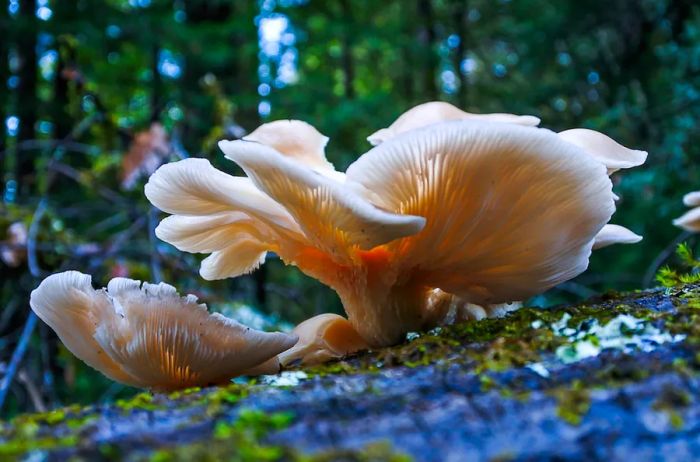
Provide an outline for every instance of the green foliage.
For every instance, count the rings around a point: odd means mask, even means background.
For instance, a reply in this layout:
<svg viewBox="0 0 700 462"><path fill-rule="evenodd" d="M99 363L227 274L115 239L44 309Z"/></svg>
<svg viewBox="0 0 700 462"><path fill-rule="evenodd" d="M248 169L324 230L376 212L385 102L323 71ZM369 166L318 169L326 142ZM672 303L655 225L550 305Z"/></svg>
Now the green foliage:
<svg viewBox="0 0 700 462"><path fill-rule="evenodd" d="M696 259L693 252L687 243L679 243L675 252L679 262L679 269L673 269L667 266L660 268L656 276L656 280L664 287L672 287L683 284L700 282L700 260Z"/></svg>
<svg viewBox="0 0 700 462"><path fill-rule="evenodd" d="M590 398L589 391L584 387L582 382L577 380L571 384L554 391L554 395L557 399L558 404L557 415L562 419L572 425L579 425L582 419L590 408Z"/></svg>

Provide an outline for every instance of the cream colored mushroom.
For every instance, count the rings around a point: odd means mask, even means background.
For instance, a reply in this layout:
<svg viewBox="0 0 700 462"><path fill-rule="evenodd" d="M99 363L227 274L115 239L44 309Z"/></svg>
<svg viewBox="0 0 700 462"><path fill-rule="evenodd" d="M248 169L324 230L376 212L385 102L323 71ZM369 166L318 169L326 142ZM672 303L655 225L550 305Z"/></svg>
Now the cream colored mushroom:
<svg viewBox="0 0 700 462"><path fill-rule="evenodd" d="M466 112L446 102L435 101L418 105L405 112L387 128L377 131L366 139L373 145L378 145L402 133L437 123L459 120L466 120L509 123L530 126L537 126L540 122L539 118L532 116L522 116L504 113L476 114Z"/></svg>
<svg viewBox="0 0 700 462"><path fill-rule="evenodd" d="M690 232L700 232L700 191L697 191L688 193L684 196L683 201L684 204L689 207L695 207L673 221L674 225Z"/></svg>
<svg viewBox="0 0 700 462"><path fill-rule="evenodd" d="M620 225L606 224L594 239L593 250L595 250L616 244L632 244L640 242L643 238L643 237Z"/></svg>
<svg viewBox="0 0 700 462"><path fill-rule="evenodd" d="M241 166L249 178L231 177L212 168L206 160L190 159L161 167L150 179L145 194L154 205L175 216L166 218L157 231L158 236L185 251L211 253L223 262L202 274L209 279L231 277L256 267L264 251L274 251L282 260L337 290L352 326L368 345L374 347L398 343L406 333L435 326L446 317L445 303L435 305L429 301L436 288L458 299L460 303L479 305L487 316L502 312L489 307L538 294L585 271L595 239L608 222L615 208L607 165L583 148L550 131L531 126L536 120L514 119L525 125L474 119L443 121L439 116L401 130L353 162L343 177L321 174L314 162L283 153L289 131L281 130L278 137L223 142L219 145L229 159ZM317 152L318 142L310 138L306 147L294 136L288 143L308 152ZM241 263L235 255L246 255Z"/></svg>
<svg viewBox="0 0 700 462"><path fill-rule="evenodd" d="M223 383L235 376L245 374L251 369L267 373L279 370L276 355L294 345L297 339L294 335L256 331L218 314L210 314L204 304L198 304L195 296L180 297L175 288L165 283L151 284L124 278L111 279L106 289L96 290L92 288L91 277L75 270L49 276L31 293L30 305L34 312L55 331L66 347L79 358L111 379L128 385L158 390L170 390L188 387Z"/></svg>
<svg viewBox="0 0 700 462"><path fill-rule="evenodd" d="M452 294L445 292L440 289L433 289L428 298L427 305L429 309L434 315L437 322L446 325L462 322L469 320L479 320L487 318L502 317L509 313L522 307L522 302L518 301L487 305L482 306L468 302Z"/></svg>
<svg viewBox="0 0 700 462"><path fill-rule="evenodd" d="M299 324L292 332L300 338L295 346L279 355L279 361L283 366L298 365L312 365L322 363L332 359L341 358L348 355L369 348L367 344L358 334L347 319L339 315L327 313L315 316Z"/></svg>
<svg viewBox="0 0 700 462"><path fill-rule="evenodd" d="M630 149L623 146L618 143L611 138L597 131L586 129L571 129L559 133L559 136L566 141L582 148L586 153L602 162L608 170L609 175L621 169L625 169L635 167L645 163L647 156L647 152L643 151Z"/></svg>
<svg viewBox="0 0 700 462"><path fill-rule="evenodd" d="M325 172L329 170L335 172L334 166L326 159L325 148L329 138L323 135L311 125L305 122L297 120L279 120L264 124L243 138L243 140L256 142L266 145L291 158L302 162L320 172Z"/></svg>

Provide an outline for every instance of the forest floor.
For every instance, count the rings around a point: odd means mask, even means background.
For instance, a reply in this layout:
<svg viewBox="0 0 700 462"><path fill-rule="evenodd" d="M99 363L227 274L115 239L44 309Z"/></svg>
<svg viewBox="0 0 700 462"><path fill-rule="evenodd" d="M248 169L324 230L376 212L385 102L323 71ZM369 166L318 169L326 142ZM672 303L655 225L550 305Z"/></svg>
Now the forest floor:
<svg viewBox="0 0 700 462"><path fill-rule="evenodd" d="M413 335L403 345L369 352L318 367L289 370L281 374L215 388L191 389L167 395L143 393L132 399L101 406L64 408L47 413L23 415L0 425L0 460L125 460L342 461L617 460L692 460L700 451L700 284L668 289L659 289L629 294L611 294L576 305L542 309L524 308L504 318L470 322Z"/></svg>

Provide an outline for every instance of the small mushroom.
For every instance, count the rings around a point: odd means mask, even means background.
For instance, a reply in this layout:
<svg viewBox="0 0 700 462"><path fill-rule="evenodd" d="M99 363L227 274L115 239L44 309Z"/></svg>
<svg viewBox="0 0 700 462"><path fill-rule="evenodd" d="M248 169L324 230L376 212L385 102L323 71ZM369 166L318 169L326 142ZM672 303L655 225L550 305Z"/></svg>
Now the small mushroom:
<svg viewBox="0 0 700 462"><path fill-rule="evenodd" d="M443 291L439 289L433 289L428 299L428 305L431 311L436 313L436 319L439 319L441 324L446 325L472 320L476 321L487 318L498 318L507 315L509 312L517 310L522 307L522 302L518 301L486 305L479 305L468 302L452 294Z"/></svg>
<svg viewBox="0 0 700 462"><path fill-rule="evenodd" d="M359 351L369 348L367 344L358 334L347 319L339 315L327 313L315 316L301 323L293 330L293 334L298 336L299 340L295 346L279 355L279 360L282 366L299 365L312 365L322 363L331 359L340 358Z"/></svg>
<svg viewBox="0 0 700 462"><path fill-rule="evenodd" d="M616 244L632 244L640 242L643 238L643 237L624 227L619 225L610 224L606 224L598 234L596 235L592 249L595 250Z"/></svg>
<svg viewBox="0 0 700 462"><path fill-rule="evenodd" d="M608 170L609 175L621 169L625 169L635 167L645 163L647 156L647 152L643 151L630 149L623 146L618 143L611 138L599 132L593 130L580 128L578 129L572 129L561 132L557 135L566 141L582 148L586 153L602 162Z"/></svg>
<svg viewBox="0 0 700 462"><path fill-rule="evenodd" d="M700 190L686 194L683 198L683 203L687 206L692 208L680 217L672 221L674 225L687 231L696 233L700 231Z"/></svg>
<svg viewBox="0 0 700 462"><path fill-rule="evenodd" d="M388 128L382 129L370 135L367 139L374 147L402 133L434 124L450 121L465 120L508 123L529 126L537 126L540 122L539 118L532 116L523 116L504 113L476 114L466 112L446 102L433 101L418 105L407 111L397 118Z"/></svg>
<svg viewBox="0 0 700 462"><path fill-rule="evenodd" d="M282 333L268 333L254 330L216 313L210 314L204 304L199 304L193 294L181 298L175 288L165 283L151 284L124 278L111 279L106 289L96 290L92 288L91 277L76 271L68 271L48 276L31 295L30 304L36 315L50 326L69 350L79 358L111 379L128 385L158 390L167 390L224 383L233 377L255 370L268 373L278 370L276 355L294 345L296 336Z"/></svg>

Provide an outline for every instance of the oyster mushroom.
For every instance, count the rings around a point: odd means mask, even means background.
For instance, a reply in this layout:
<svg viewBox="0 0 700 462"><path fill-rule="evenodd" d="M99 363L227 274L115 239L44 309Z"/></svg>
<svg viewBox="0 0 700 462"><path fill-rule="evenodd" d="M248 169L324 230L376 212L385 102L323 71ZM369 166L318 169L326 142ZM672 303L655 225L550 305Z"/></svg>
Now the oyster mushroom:
<svg viewBox="0 0 700 462"><path fill-rule="evenodd" d="M647 152L643 151L630 149L621 145L609 137L599 132L588 129L571 129L559 133L558 135L567 142L574 144L580 147L589 155L599 160L606 166L609 175L616 172L621 169L625 169L635 167L645 163L647 156Z"/></svg>
<svg viewBox="0 0 700 462"><path fill-rule="evenodd" d="M596 236L593 246L593 250L595 250L615 244L632 244L640 242L643 238L643 237L620 225L606 224Z"/></svg>
<svg viewBox="0 0 700 462"><path fill-rule="evenodd" d="M34 312L55 331L66 347L79 358L111 379L128 385L159 390L170 390L194 386L223 383L252 369L261 372L271 372L279 369L275 356L293 345L297 340L295 336L282 333L268 333L254 330L216 313L211 315L204 304L198 304L195 296L180 297L175 288L165 283L151 284L124 278L111 279L106 290L92 289L91 276L74 271L68 271L49 276L31 293L30 305Z"/></svg>
<svg viewBox="0 0 700 462"><path fill-rule="evenodd" d="M442 102L429 102L415 107L405 112L388 129L383 129L368 137L369 143L376 145L398 134L443 122L455 120L482 120L518 124L528 126L537 126L540 122L538 118L531 116L521 116L500 113L494 114L473 114L465 112L448 103ZM602 133L588 129L571 129L558 133L559 137L583 149L585 153L601 162L607 168L608 176L622 169L627 169L641 165L646 161L647 153L643 151L626 148ZM595 250L615 244L633 244L641 241L643 237L619 225L605 225L596 239L593 248ZM617 201L619 197L613 194L613 198Z"/></svg>
<svg viewBox="0 0 700 462"><path fill-rule="evenodd" d="M290 349L280 354L278 358L282 367L296 364L311 365L325 362L331 359L340 358L368 348L367 344L358 334L347 319L335 314L327 313L312 317L298 325L292 332L300 338L297 344Z"/></svg>
<svg viewBox="0 0 700 462"><path fill-rule="evenodd" d="M201 159L188 159L164 166L151 176L144 192L155 206L174 216L164 219L155 234L184 251L212 253L203 263L202 274L207 279L229 278L255 269L266 251L274 251L283 261L337 290L353 328L372 347L396 344L409 332L435 326L447 315L444 304L432 305L429 298L437 288L466 302L484 307L528 298L584 272L597 234L608 222L615 208L607 166L585 149L548 130L533 127L535 120L514 120L522 124L466 118L444 122L433 117L434 123L400 131L359 158L343 175L324 175L317 167L283 151L285 135L280 130L279 137L220 142L224 154L243 168L248 178L228 176ZM318 141L311 139L306 152L317 152ZM215 257L216 265L206 263ZM289 142L299 145L297 137Z"/></svg>
<svg viewBox="0 0 700 462"><path fill-rule="evenodd" d="M700 232L700 190L686 194L683 198L683 203L688 207L694 207L678 218L672 221L674 225L690 232Z"/></svg>

